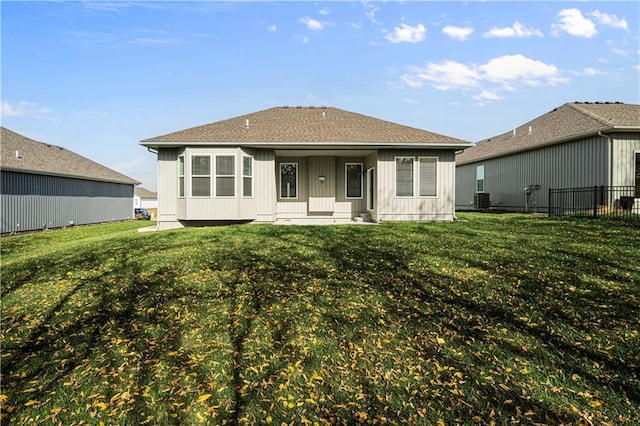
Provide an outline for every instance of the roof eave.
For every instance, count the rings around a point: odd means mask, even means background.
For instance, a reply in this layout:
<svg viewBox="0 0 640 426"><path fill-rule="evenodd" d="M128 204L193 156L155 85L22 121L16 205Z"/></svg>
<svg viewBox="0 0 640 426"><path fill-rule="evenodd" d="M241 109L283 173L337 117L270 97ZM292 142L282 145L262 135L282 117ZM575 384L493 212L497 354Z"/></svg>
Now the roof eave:
<svg viewBox="0 0 640 426"><path fill-rule="evenodd" d="M135 180L124 180L106 179L94 177L48 172L49 171L44 171L1 166L0 170L19 173L23 173L39 175L51 176L76 179L86 180L98 182L125 184L137 186L142 183Z"/></svg>
<svg viewBox="0 0 640 426"><path fill-rule="evenodd" d="M252 148L278 149L283 147L297 149L359 149L363 148L374 149L388 149L392 148L411 149L419 148L440 149L449 149L460 150L474 146L474 144L469 142L305 142L262 142L252 141L206 142L175 142L171 141L163 142L150 142L142 141L139 143L143 146L156 149L161 148L173 148L191 146L206 146L213 145L222 147L225 146L236 146Z"/></svg>
<svg viewBox="0 0 640 426"><path fill-rule="evenodd" d="M636 132L640 131L640 127L636 126L610 126L575 135L558 138L539 144L529 147L505 151L497 155L488 155L468 160L463 160L455 164L458 166L465 165L502 157L515 154L521 152L525 152L549 146L573 141L591 136L598 136L599 133L626 132Z"/></svg>

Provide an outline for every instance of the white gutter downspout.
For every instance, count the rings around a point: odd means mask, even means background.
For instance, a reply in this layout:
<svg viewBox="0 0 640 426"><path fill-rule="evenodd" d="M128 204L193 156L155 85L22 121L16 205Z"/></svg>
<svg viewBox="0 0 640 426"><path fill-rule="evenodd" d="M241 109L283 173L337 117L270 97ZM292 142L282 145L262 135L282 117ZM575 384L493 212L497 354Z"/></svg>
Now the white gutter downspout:
<svg viewBox="0 0 640 426"><path fill-rule="evenodd" d="M612 146L613 142L611 136L603 134L602 131L598 131L598 136L602 137L607 139L608 143L607 142L608 160L608 177L607 175L608 181L607 186L613 186L613 163L612 154L613 150Z"/></svg>

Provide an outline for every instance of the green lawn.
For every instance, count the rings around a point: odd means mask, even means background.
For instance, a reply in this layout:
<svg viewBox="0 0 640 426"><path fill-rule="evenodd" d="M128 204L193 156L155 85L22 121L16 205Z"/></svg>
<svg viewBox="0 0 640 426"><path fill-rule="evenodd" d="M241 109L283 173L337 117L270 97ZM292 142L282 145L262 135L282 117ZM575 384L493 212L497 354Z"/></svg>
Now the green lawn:
<svg viewBox="0 0 640 426"><path fill-rule="evenodd" d="M554 220L526 215L466 214L454 223L308 227L249 225L139 233L135 229L148 223L132 222L50 231L2 239L2 422L24 424L314 424L636 424L640 423L640 228L638 224L601 220Z"/></svg>

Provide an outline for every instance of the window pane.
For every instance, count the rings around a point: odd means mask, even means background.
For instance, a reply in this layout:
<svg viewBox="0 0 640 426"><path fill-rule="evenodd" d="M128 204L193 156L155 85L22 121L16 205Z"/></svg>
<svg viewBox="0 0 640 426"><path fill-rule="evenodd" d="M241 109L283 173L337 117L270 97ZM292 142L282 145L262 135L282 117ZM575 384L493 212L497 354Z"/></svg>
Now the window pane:
<svg viewBox="0 0 640 426"><path fill-rule="evenodd" d="M281 189L280 193L282 198L293 198L297 197L297 164L287 163L281 163Z"/></svg>
<svg viewBox="0 0 640 426"><path fill-rule="evenodd" d="M235 196L235 177L216 177L216 196Z"/></svg>
<svg viewBox="0 0 640 426"><path fill-rule="evenodd" d="M216 176L231 176L235 175L235 156L216 156Z"/></svg>
<svg viewBox="0 0 640 426"><path fill-rule="evenodd" d="M182 176L178 178L179 190L179 197L184 197L184 177Z"/></svg>
<svg viewBox="0 0 640 426"><path fill-rule="evenodd" d="M243 196L246 197L251 197L252 195L252 177L243 177Z"/></svg>
<svg viewBox="0 0 640 426"><path fill-rule="evenodd" d="M210 177L192 177L192 196L210 196Z"/></svg>
<svg viewBox="0 0 640 426"><path fill-rule="evenodd" d="M210 169L210 156L192 156L192 168L191 173L192 175L209 176L211 172Z"/></svg>
<svg viewBox="0 0 640 426"><path fill-rule="evenodd" d="M413 196L413 157L401 157L396 159L396 196L402 197L407 196Z"/></svg>
<svg viewBox="0 0 640 426"><path fill-rule="evenodd" d="M245 157L247 156L243 157L243 175L246 176L252 176L252 157Z"/></svg>
<svg viewBox="0 0 640 426"><path fill-rule="evenodd" d="M178 175L180 176L184 176L184 157L182 156L181 155L178 159Z"/></svg>
<svg viewBox="0 0 640 426"><path fill-rule="evenodd" d="M419 168L420 179L419 196L437 196L437 158L433 157L421 157L419 161L420 170Z"/></svg>
<svg viewBox="0 0 640 426"><path fill-rule="evenodd" d="M346 196L349 198L362 198L362 164L346 164Z"/></svg>

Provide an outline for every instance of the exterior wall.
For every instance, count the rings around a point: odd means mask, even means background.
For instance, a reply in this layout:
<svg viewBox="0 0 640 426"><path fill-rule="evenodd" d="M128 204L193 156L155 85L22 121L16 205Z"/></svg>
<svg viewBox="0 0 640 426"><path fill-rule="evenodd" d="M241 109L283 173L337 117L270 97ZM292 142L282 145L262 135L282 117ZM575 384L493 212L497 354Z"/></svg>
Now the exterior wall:
<svg viewBox="0 0 640 426"><path fill-rule="evenodd" d="M363 176L363 197L359 199L346 199L345 169L347 163L362 163L365 172L367 163L365 157L343 157L328 155L324 156L277 157L275 171L276 180L277 214L277 219L299 219L312 217L348 220L361 213L366 213L366 175ZM294 199L280 198L279 188L280 180L280 167L281 163L298 163L298 196ZM326 178L324 184L319 183L319 176Z"/></svg>
<svg viewBox="0 0 640 426"><path fill-rule="evenodd" d="M185 208L178 216L178 220L198 221L256 220L256 194L254 188L252 197L242 197L242 168L243 155L252 155L238 148L228 148L190 147L185 150ZM215 190L216 180L214 163L216 155L235 155L235 195L231 197L225 196L215 196ZM211 195L206 197L196 197L191 195L191 158L195 155L211 155L211 173L210 177L211 189ZM177 174L175 182L177 187ZM252 180L256 181L254 176Z"/></svg>
<svg viewBox="0 0 640 426"><path fill-rule="evenodd" d="M277 185L275 157L275 151L268 149L254 150L254 195L256 198L256 222L274 222L276 213L276 197Z"/></svg>
<svg viewBox="0 0 640 426"><path fill-rule="evenodd" d="M538 211L548 211L548 188L582 187L609 184L608 153L607 139L597 136L555 145L488 160L458 166L456 170L456 208L463 210L473 208L473 199L476 188L476 167L484 164L484 192L490 194L491 206L501 209L519 211L525 210L526 197L524 191L526 185L539 184L540 188L535 195Z"/></svg>
<svg viewBox="0 0 640 426"><path fill-rule="evenodd" d="M454 215L455 164L453 151L435 150L382 150L378 152L377 167L377 196L375 216L379 221L453 221ZM412 156L416 160L420 157L437 157L437 195L433 197L419 197L416 192L413 197L396 197L395 188L395 160L396 156ZM414 173L414 178L418 176Z"/></svg>
<svg viewBox="0 0 640 426"><path fill-rule="evenodd" d="M182 226L178 221L178 212L184 209L184 199L178 200L177 193L178 186L177 181L177 157L183 152L172 148L164 148L158 150L157 159L157 176L158 198L158 212L157 223L158 229L168 229Z"/></svg>
<svg viewBox="0 0 640 426"><path fill-rule="evenodd" d="M635 186L635 154L640 152L640 133L620 133L612 135L612 159L611 186Z"/></svg>
<svg viewBox="0 0 640 426"><path fill-rule="evenodd" d="M133 185L103 182L44 175L2 171L1 214L1 232L5 233L95 223L130 219L133 215Z"/></svg>

